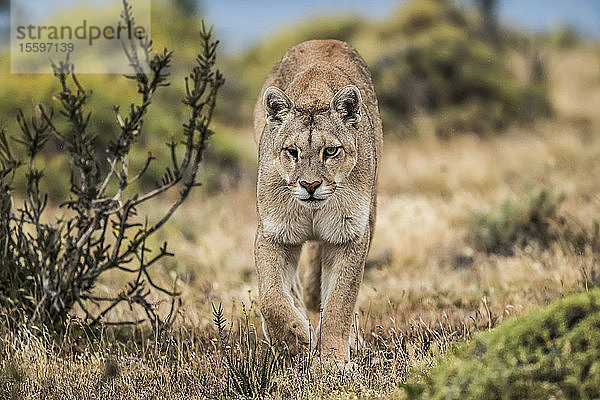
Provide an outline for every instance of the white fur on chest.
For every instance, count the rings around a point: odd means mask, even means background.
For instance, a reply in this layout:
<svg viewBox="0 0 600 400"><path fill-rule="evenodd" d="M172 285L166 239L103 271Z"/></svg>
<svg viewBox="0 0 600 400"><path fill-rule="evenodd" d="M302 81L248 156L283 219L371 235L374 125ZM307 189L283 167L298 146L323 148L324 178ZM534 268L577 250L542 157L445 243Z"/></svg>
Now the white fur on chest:
<svg viewBox="0 0 600 400"><path fill-rule="evenodd" d="M294 200L285 203L271 204L270 211L260 212L263 234L272 237L275 241L287 244L301 244L307 240L319 240L335 244L343 244L354 240L362 236L368 225L370 210L370 196L351 195L342 197L340 192L335 194L322 208L314 210L305 207L299 204Z"/></svg>

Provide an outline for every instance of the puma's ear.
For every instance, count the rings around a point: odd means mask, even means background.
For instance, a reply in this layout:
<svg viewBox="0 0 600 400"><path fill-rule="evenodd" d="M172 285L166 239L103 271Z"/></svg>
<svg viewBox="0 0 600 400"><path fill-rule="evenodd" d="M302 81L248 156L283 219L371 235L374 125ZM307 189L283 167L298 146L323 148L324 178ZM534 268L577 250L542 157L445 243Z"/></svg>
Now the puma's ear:
<svg viewBox="0 0 600 400"><path fill-rule="evenodd" d="M352 124L357 123L361 118L360 110L362 101L361 95L359 89L353 85L347 85L336 93L331 100L331 107L339 113L343 121Z"/></svg>
<svg viewBox="0 0 600 400"><path fill-rule="evenodd" d="M270 85L265 91L263 97L263 104L265 108L267 115L267 122L270 122L274 120L280 120L282 116L290 110L293 106L293 102L283 91L276 87Z"/></svg>

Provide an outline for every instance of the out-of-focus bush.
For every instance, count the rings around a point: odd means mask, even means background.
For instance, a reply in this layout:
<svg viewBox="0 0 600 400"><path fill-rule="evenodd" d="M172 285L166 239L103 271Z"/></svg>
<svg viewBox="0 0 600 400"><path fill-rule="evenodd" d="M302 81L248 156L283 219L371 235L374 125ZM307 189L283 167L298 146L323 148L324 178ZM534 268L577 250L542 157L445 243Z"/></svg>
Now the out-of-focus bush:
<svg viewBox="0 0 600 400"><path fill-rule="evenodd" d="M566 197L547 190L534 191L521 197L505 200L499 209L495 210L478 211L471 214L470 226L471 230L471 239L475 248L481 251L509 256L514 255L514 248L530 246L537 248L547 248L556 243L567 254L600 254L600 223L596 221L581 221L573 216L560 213L559 206Z"/></svg>
<svg viewBox="0 0 600 400"><path fill-rule="evenodd" d="M502 46L487 40L476 14L459 8L451 1L441 0L424 0L407 3L388 23L386 33L389 48L378 59L372 68L383 115L385 121L393 127L402 122L410 123L414 115L420 112L428 113L435 118L436 134L441 137L449 137L456 133L472 132L484 135L498 130L514 122L523 122L550 112L550 105L543 87L538 84L520 85L506 64L505 57L506 53Z"/></svg>
<svg viewBox="0 0 600 400"><path fill-rule="evenodd" d="M552 45L558 48L565 49L572 48L579 44L581 41L580 35L571 27L567 25L562 25L552 31L548 37L548 42Z"/></svg>
<svg viewBox="0 0 600 400"><path fill-rule="evenodd" d="M512 255L516 246L536 245L542 247L546 247L559 239L559 233L556 228L558 220L557 209L563 198L548 191L544 190L537 193L530 194L522 198L506 200L499 210L473 213L471 223L474 243L477 250L505 255Z"/></svg>

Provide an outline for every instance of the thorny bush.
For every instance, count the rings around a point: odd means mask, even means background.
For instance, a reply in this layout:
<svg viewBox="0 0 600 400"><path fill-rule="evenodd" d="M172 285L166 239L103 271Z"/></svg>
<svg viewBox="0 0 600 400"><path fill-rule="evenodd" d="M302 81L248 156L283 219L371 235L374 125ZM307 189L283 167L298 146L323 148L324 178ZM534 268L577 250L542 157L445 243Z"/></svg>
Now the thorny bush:
<svg viewBox="0 0 600 400"><path fill-rule="evenodd" d="M173 321L177 289L168 290L153 282L148 270L165 256L172 256L165 243L155 252L147 247L147 240L164 225L197 185L197 172L211 132L210 125L218 90L225 80L215 66L217 42L211 39L211 30L202 25L200 36L201 50L190 74L185 80L185 94L182 101L189 110L189 117L183 125L179 139L169 142L170 160L160 160L161 164L167 165L161 182L152 190L138 194L132 184L145 174L154 157L149 153L142 170L133 171L128 162L132 144L145 134L143 123L158 88L167 86L172 52L164 50L155 54L152 50L152 42L146 38L124 49L134 73L125 77L135 82L140 99L124 113L114 106L117 133L103 153L96 148L90 111L86 107L91 93L84 89L74 72L73 64L68 60L53 64L54 73L60 84L60 92L54 97L60 105L60 116L66 120L66 129L58 128L52 109L39 105L29 120L20 110L17 115L21 136L11 139L26 148L28 160L22 161L17 158L5 131L0 130L0 312L3 320L15 325L26 323L35 326L45 326L52 331L63 331L69 314L77 304L90 326L111 322L107 315L121 303L142 309L153 327L160 328ZM36 162L36 158L50 138L56 139L68 158L70 165L70 195L60 206L65 210L63 218L53 221L46 194L39 191L44 172ZM94 289L98 279L109 271L122 271L132 277L125 288L114 296L97 294ZM138 215L138 208L161 195L178 190L169 208L148 216ZM170 312L162 317L150 296L153 291L163 292L172 298ZM27 187L22 199L11 189L15 175L24 171ZM123 1L122 23L134 23L131 6ZM148 74L144 72L143 63L149 66ZM113 323L142 322L117 320Z"/></svg>

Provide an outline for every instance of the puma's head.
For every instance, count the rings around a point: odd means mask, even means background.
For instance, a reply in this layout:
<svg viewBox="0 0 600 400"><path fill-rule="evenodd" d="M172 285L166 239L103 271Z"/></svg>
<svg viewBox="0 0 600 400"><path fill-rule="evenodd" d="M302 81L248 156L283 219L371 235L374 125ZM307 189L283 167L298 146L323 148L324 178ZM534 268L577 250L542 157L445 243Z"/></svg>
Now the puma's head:
<svg viewBox="0 0 600 400"><path fill-rule="evenodd" d="M357 124L360 120L361 96L359 89L353 85L348 85L337 92L330 100L328 106L309 110L296 107L293 101L281 90L273 86L268 87L264 93L263 102L267 116L267 127L272 133L272 157L274 165L294 197L301 205L315 209L324 205L336 191L344 188L344 182L357 163Z"/></svg>

